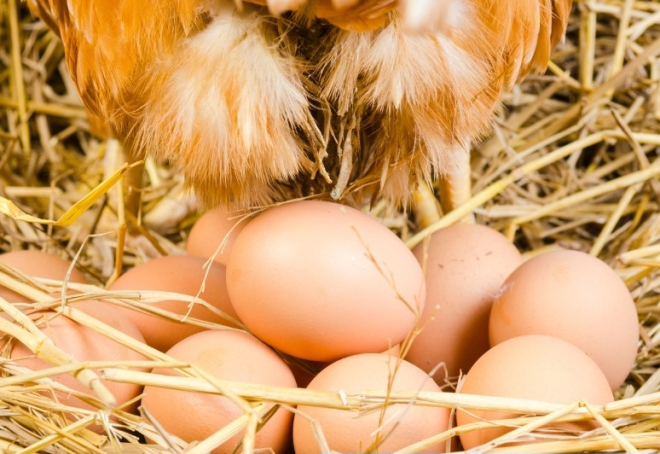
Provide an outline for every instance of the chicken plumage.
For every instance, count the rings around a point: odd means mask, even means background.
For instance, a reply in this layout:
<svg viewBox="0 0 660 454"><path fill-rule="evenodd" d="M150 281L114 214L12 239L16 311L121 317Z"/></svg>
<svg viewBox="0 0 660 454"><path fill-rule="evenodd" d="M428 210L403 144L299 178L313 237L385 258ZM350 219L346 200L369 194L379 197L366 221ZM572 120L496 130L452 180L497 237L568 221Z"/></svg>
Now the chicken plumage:
<svg viewBox="0 0 660 454"><path fill-rule="evenodd" d="M83 101L92 113L102 118L135 158L150 155L179 167L204 203L247 207L315 193L330 192L336 199L348 194L361 198L382 195L397 203L406 203L417 184L447 174L463 173L471 142L486 129L501 93L529 72L545 70L553 47L563 38L572 0L255 0L249 3L227 0L29 0L32 9L58 31L64 43L68 67Z"/></svg>

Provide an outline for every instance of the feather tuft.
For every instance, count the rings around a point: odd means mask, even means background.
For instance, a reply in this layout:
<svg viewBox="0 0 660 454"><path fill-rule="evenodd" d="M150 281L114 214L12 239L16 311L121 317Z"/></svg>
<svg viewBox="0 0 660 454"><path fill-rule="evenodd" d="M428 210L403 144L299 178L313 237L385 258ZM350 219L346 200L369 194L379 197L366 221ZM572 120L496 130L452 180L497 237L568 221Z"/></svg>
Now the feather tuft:
<svg viewBox="0 0 660 454"><path fill-rule="evenodd" d="M308 166L302 145L295 132L308 122L308 101L300 78L296 60L291 56L281 55L274 43L268 40L268 26L264 19L253 12L239 16L233 11L216 16L205 30L187 40L167 59L152 67L142 86L148 96L146 105L136 123L135 135L137 148L180 166L193 187L202 188L212 202L230 202L240 199L249 205L259 199L246 190L245 196L235 188L267 187L289 179Z"/></svg>

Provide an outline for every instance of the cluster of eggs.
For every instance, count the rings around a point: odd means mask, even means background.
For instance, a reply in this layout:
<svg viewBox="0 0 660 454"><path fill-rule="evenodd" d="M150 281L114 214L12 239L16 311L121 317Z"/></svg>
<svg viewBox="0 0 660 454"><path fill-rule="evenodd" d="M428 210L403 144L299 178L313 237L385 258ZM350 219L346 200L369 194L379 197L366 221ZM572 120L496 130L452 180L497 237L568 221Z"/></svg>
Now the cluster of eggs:
<svg viewBox="0 0 660 454"><path fill-rule="evenodd" d="M613 401L613 391L623 383L633 364L637 350L638 324L634 303L625 285L611 268L587 254L571 251L548 252L523 262L519 251L501 234L484 226L460 224L441 230L411 252L398 237L376 220L355 209L328 202L300 201L281 205L237 224L219 209L209 211L194 225L187 242L187 255L164 257L135 266L110 286L110 290L158 290L198 296L211 306L170 300L149 305L156 314L163 309L195 324L103 303L90 302L102 320L115 325L124 316L122 330L177 359L193 364L219 379L283 387L301 387L348 396L365 392L438 392L459 382L456 392L567 403L583 399L595 405ZM294 413L280 407L257 433L256 447L285 453L292 440L295 452L320 452L318 427L329 449L340 452L393 451L440 434L454 423L447 408L398 404L379 411L361 412L300 405ZM129 403L142 391L142 404L166 430L189 442L206 438L244 413L226 397L148 386L116 400ZM459 409L456 424L466 426L460 442L469 450L511 430L503 427L466 430L473 421L508 419L518 414ZM239 433L216 452L232 452L242 438ZM447 442L441 439L425 447L430 453L447 450ZM90 353L83 353L76 359L130 359ZM26 271L21 265L4 259L20 252L4 254L0 260ZM27 358L27 350L15 348L12 357ZM179 373L169 369L156 369L152 373L170 375ZM576 431L593 427L585 423L569 426ZM225 325L227 329L208 329L213 323ZM74 272L70 280L85 280ZM63 278L63 273L41 277Z"/></svg>

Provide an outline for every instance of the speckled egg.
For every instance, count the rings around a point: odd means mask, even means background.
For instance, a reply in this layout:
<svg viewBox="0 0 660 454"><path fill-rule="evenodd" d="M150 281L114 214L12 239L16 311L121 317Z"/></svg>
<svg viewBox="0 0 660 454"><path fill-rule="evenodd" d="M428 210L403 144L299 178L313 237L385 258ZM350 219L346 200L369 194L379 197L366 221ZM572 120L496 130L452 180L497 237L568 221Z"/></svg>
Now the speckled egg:
<svg viewBox="0 0 660 454"><path fill-rule="evenodd" d="M520 253L508 239L498 232L488 227L472 224L456 224L433 234L427 243L420 244L413 251L419 262L425 266L427 298L420 324L422 331L415 339L406 357L409 361L428 372L442 364L433 377L442 385L448 375L452 379L462 373L466 373L478 358L489 349L488 330L489 317L492 304L506 278L522 261Z"/></svg>

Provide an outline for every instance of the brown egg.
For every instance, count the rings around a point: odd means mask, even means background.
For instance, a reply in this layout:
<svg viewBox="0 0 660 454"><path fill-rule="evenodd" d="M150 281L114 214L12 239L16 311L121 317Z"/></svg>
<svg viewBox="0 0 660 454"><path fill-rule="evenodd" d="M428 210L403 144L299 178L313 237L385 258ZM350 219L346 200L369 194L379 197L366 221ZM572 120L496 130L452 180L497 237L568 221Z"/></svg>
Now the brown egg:
<svg viewBox="0 0 660 454"><path fill-rule="evenodd" d="M444 408L424 406L407 406L403 404L396 404L389 407L384 413L376 411L360 415L357 411L351 411L305 406L298 407L299 412L319 422L330 449L334 452L366 452L376 440L376 435L381 424L380 437L386 437L374 452L391 452L404 448L413 443L447 430L450 411ZM307 387L311 390L358 394L362 391L387 391L389 380L396 366L397 359L391 356L382 354L360 354L339 360L321 371ZM397 392L409 392L413 394L420 391L439 392L440 388L425 372L408 362L402 360L391 385L391 390ZM308 454L321 452L309 419L297 414L294 418L293 440L295 452ZM445 443L429 447L425 452L444 452Z"/></svg>
<svg viewBox="0 0 660 454"><path fill-rule="evenodd" d="M65 316L48 311L29 314L41 330L55 345L78 361L115 361L120 362L145 360L145 357L129 348L85 326L79 324ZM71 303L76 308L141 342L145 341L133 323L116 310L96 301ZM100 380L114 396L120 408L126 411L133 411L137 406L137 402L122 408L124 404L134 399L140 394L142 386L108 381L101 378ZM17 341L12 343L11 358L19 365L36 371L53 367L36 356L23 344ZM51 378L58 382L80 392L90 395L95 395L72 375L62 374ZM58 393L58 400L73 407L88 409L96 408L73 396ZM10 318L5 313L4 318Z"/></svg>
<svg viewBox="0 0 660 454"><path fill-rule="evenodd" d="M21 250L0 254L0 262L18 270L30 276L35 277L57 280L64 280L71 263L55 255L35 250ZM0 296L10 302L24 302L29 300L27 298L0 285ZM74 268L69 279L71 282L82 283L88 283L82 273Z"/></svg>
<svg viewBox="0 0 660 454"><path fill-rule="evenodd" d="M583 400L595 405L603 405L613 400L613 395L606 378L596 363L578 348L563 340L547 336L531 335L513 338L494 347L479 359L467 375L460 391L463 394L517 398L556 403L567 404ZM460 437L464 450L472 449L514 430L508 426L489 429L482 429L465 433ZM520 416L514 413L472 410L468 412L459 410L457 414L457 424L461 426L484 420L510 419ZM582 431L594 429L597 424L583 423L566 423L559 426L572 430Z"/></svg>
<svg viewBox="0 0 660 454"><path fill-rule="evenodd" d="M478 358L489 349L488 330L490 310L494 299L506 278L522 261L520 253L510 241L497 231L481 225L458 224L434 233L426 246L423 242L412 251L423 266L425 260L427 298L420 324L423 329L413 342L406 359L429 373L443 362L449 377L457 377L461 371L465 374ZM433 377L441 386L447 377L445 369L441 367Z"/></svg>
<svg viewBox="0 0 660 454"><path fill-rule="evenodd" d="M215 256L214 260L226 266L228 258L234 242L240 232L247 224L248 220L243 220L239 217L235 218L227 212L225 207L217 207L206 212L198 219L192 228L188 237L186 245L186 250L188 255L206 258L212 257L220 247L224 240L225 244Z"/></svg>
<svg viewBox="0 0 660 454"><path fill-rule="evenodd" d="M165 256L137 265L118 278L109 288L109 290L154 290L172 292L195 296L202 285L206 272L203 267L207 259L185 256ZM165 351L184 338L204 330L204 328L184 323L167 320L128 309L120 308L135 324L142 333L148 345L160 350ZM236 312L232 308L226 288L225 267L218 263L212 263L205 286L200 298L232 317L237 318ZM222 318L199 304L195 304L189 313L190 317L216 323L229 324ZM186 302L173 300L154 303L155 307L185 316L190 308Z"/></svg>
<svg viewBox="0 0 660 454"><path fill-rule="evenodd" d="M228 289L234 308L249 329L268 344L296 357L318 361L330 361L353 354L367 352L380 352L404 339L415 323L416 315L422 311L424 296L424 281L421 268L403 242L376 220L354 209L333 203L316 201L303 201L285 204L267 211L251 221L235 241L227 272Z"/></svg>
<svg viewBox="0 0 660 454"><path fill-rule="evenodd" d="M585 253L565 250L547 253L534 257L522 265L506 279L502 293L493 306L489 328L490 342L493 346L513 337L529 334L543 334L560 338L572 343L586 352L603 370L613 389L618 388L628 375L635 361L639 331L635 304L626 286L613 270L603 262Z"/></svg>
<svg viewBox="0 0 660 454"><path fill-rule="evenodd" d="M217 379L282 387L295 387L296 383L291 371L279 356L267 346L251 335L240 331L220 330L199 333L184 339L166 353L179 360L192 363ZM146 409L166 430L188 442L203 440L243 415L243 411L226 397L200 393L146 386L142 403ZM290 442L292 415L289 411L279 409L257 434L255 447L266 452L284 453ZM232 453L245 434L239 433L212 453ZM180 375L170 369L155 369L153 373L168 375Z"/></svg>

